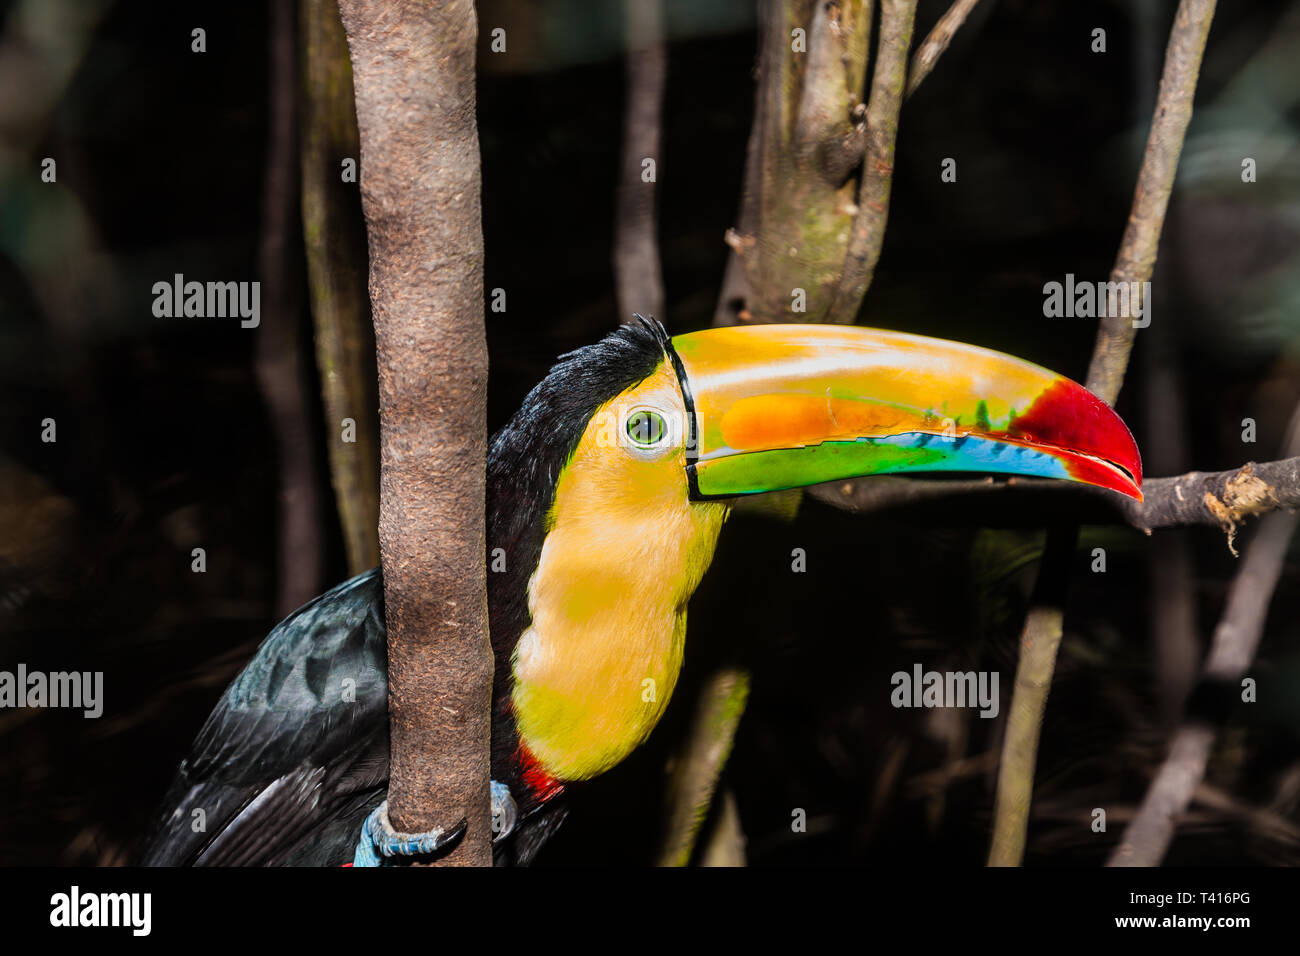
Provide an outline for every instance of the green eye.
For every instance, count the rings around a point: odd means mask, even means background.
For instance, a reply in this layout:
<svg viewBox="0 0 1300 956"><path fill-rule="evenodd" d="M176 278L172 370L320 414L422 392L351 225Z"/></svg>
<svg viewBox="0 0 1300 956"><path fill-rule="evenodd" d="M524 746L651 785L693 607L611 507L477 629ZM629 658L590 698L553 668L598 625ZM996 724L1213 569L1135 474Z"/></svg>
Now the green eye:
<svg viewBox="0 0 1300 956"><path fill-rule="evenodd" d="M662 415L655 411L643 409L635 412L629 416L626 422L626 433L633 443L643 447L651 447L660 443L663 439L667 429L666 423Z"/></svg>

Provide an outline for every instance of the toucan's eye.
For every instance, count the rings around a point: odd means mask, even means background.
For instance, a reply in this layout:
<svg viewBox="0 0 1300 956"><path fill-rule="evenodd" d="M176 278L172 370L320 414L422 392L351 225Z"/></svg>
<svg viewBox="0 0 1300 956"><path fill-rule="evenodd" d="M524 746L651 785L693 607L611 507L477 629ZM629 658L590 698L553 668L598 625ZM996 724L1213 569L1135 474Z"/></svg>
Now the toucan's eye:
<svg viewBox="0 0 1300 956"><path fill-rule="evenodd" d="M655 411L648 409L638 409L628 416L625 427L627 435L635 445L646 448L654 447L662 442L667 432L667 425L662 415Z"/></svg>

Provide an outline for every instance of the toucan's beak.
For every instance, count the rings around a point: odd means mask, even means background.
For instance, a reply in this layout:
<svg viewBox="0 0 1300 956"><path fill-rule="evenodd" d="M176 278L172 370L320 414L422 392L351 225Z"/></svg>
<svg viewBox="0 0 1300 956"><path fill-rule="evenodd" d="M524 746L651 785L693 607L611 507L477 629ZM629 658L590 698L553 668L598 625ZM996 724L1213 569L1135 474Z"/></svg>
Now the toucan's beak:
<svg viewBox="0 0 1300 956"><path fill-rule="evenodd" d="M1109 406L1083 387L1047 369L995 351L948 341L880 330L830 325L761 325L704 330L673 337L674 360L693 419L694 435L688 445L688 471L692 497L706 499L773 491L851 477L904 472L983 472L1063 478L1112 489L1141 501L1141 460L1130 431Z"/></svg>

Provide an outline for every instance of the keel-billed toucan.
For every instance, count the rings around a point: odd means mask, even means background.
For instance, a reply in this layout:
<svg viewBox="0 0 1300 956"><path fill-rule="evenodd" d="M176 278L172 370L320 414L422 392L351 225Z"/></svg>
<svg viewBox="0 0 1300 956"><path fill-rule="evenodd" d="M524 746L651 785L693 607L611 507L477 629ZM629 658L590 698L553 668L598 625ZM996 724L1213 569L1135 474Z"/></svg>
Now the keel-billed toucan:
<svg viewBox="0 0 1300 956"><path fill-rule="evenodd" d="M490 629L496 657L491 771L514 831L497 843L498 857L527 863L561 820L563 788L611 769L647 738L664 712L682 664L688 602L708 567L732 498L879 473L954 471L1003 473L1072 479L1141 498L1141 463L1129 430L1108 406L1084 388L1039 366L982 348L900 333L842 326L772 325L711 329L670 338L657 322L642 320L561 358L490 444L487 466L487 549L499 570L488 574ZM388 744L385 619L381 573L374 569L324 594L276 626L215 707L169 790L143 860L155 864L342 864L351 861L362 823L387 794Z"/></svg>

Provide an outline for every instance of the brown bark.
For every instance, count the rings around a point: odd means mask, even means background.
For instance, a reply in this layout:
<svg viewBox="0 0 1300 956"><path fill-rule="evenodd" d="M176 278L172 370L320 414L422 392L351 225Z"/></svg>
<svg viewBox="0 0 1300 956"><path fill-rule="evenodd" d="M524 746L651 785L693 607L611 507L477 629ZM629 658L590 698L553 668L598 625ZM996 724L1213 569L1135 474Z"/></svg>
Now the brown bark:
<svg viewBox="0 0 1300 956"><path fill-rule="evenodd" d="M469 821L466 835L444 863L490 865L489 716L493 664L487 630L484 529L487 360L484 323L480 161L475 111L476 16L469 0L430 4L405 0L339 0L352 61L361 149L361 191L370 244L370 290L378 356L381 433L380 541L388 625L391 735L390 817L396 830L412 832L452 826L462 815Z"/></svg>

